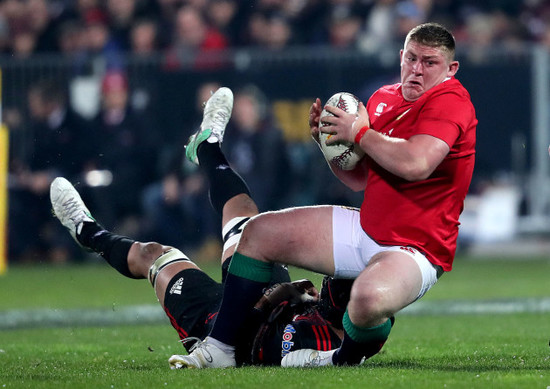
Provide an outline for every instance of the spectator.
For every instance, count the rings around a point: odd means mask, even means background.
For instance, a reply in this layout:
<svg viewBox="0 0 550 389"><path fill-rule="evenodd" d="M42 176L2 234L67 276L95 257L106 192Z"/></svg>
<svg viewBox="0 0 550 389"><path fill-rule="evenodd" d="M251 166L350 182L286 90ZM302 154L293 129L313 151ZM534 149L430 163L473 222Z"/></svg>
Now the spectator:
<svg viewBox="0 0 550 389"><path fill-rule="evenodd" d="M179 9L176 15L173 41L167 55L167 68L192 67L196 69L217 68L221 66L220 58L216 57L216 53L228 47L227 39L219 32L213 28L209 27L201 12L197 9L188 5Z"/></svg>
<svg viewBox="0 0 550 389"><path fill-rule="evenodd" d="M46 0L28 0L25 2L26 6L26 16L25 18L32 33L36 38L36 42L35 51L38 53L50 53L58 51L57 42L57 31L58 27L57 18L58 15L51 15L48 8L48 4Z"/></svg>
<svg viewBox="0 0 550 389"><path fill-rule="evenodd" d="M484 63L488 61L487 51L491 48L496 38L495 21L491 14L478 12L469 18L466 24L466 32L471 46L467 55L469 60L475 63Z"/></svg>
<svg viewBox="0 0 550 389"><path fill-rule="evenodd" d="M121 224L116 226L124 231L135 232L136 222L139 217L140 201L140 194L144 187L151 182L154 176L155 159L158 152L157 143L158 139L153 128L145 118L135 112L129 103L129 90L128 81L124 73L117 71L110 71L104 76L101 88L102 98L102 106L100 111L93 121L93 128L94 142L90 142L89 146L94 152L93 169L104 173L107 180L100 185L90 188L90 194L107 225L115 226L115 222L120 220Z"/></svg>
<svg viewBox="0 0 550 389"><path fill-rule="evenodd" d="M238 22L236 17L239 6L237 0L211 0L207 6L206 14L210 25L224 35L228 41L229 45L234 46L238 39Z"/></svg>
<svg viewBox="0 0 550 389"><path fill-rule="evenodd" d="M255 9L246 19L246 26L242 34L241 41L248 46L256 46L260 48L265 48L271 50L277 50L282 49L288 46L293 38L293 28L290 20L284 13L277 11L263 11L259 9Z"/></svg>
<svg viewBox="0 0 550 389"><path fill-rule="evenodd" d="M25 4L17 0L5 0L0 3L0 13L5 17L9 24L11 28L16 21L22 19L25 12Z"/></svg>
<svg viewBox="0 0 550 389"><path fill-rule="evenodd" d="M182 2L182 3L189 5L198 10L201 12L205 12L208 5L211 0L186 0Z"/></svg>
<svg viewBox="0 0 550 389"><path fill-rule="evenodd" d="M325 4L325 7L319 9L312 31L309 35L309 42L321 46L329 46L342 49L351 48L355 47L359 38L365 14L365 7L352 1L345 0L339 1L330 1Z"/></svg>
<svg viewBox="0 0 550 389"><path fill-rule="evenodd" d="M86 14L91 11L99 11L101 8L100 0L77 0L73 6L74 11L76 15L76 18L80 19L84 19Z"/></svg>
<svg viewBox="0 0 550 389"><path fill-rule="evenodd" d="M61 24L58 30L57 45L63 55L75 56L83 53L85 46L84 33L84 29L78 21L73 19L65 21L63 24Z"/></svg>
<svg viewBox="0 0 550 389"><path fill-rule="evenodd" d="M33 134L29 158L24 160L15 158L10 162L10 182L9 197L10 201L8 226L9 230L9 257L23 260L63 262L69 258L76 248L73 244L64 238L61 232L52 221L50 212L48 190L51 181L58 175L62 174L74 180L79 178L87 157L82 148L88 133L88 126L86 121L70 108L67 100L66 93L58 83L48 80L44 80L32 85L28 93L28 106L32 122L30 128Z"/></svg>
<svg viewBox="0 0 550 389"><path fill-rule="evenodd" d="M333 26L333 45L340 47L353 44L357 22L350 23L356 16L365 27L360 42L360 47L367 52L376 52L390 43L397 43L412 24L428 20L443 22L451 27L460 41L460 31L468 28L479 13L492 14L499 19L499 12L514 20L513 30L503 37L513 48L518 46L518 41L538 41L542 39L547 22L548 2L538 1L476 3L471 1L395 0L362 1L350 0L328 0L323 2L316 0L293 1L273 0L141 0L83 0L50 3L46 0L3 0L0 4L0 18L4 19L5 29L0 28L8 37L4 41L6 52L14 51L21 56L63 50L59 45L60 26L68 20L90 25L93 14L103 14L102 20L106 25L107 34L119 49L125 52L131 50L131 28L140 18L147 17L156 23L158 31L158 46L162 49L170 48L169 65L176 68L194 60L197 51L205 57L203 52L231 47L257 45L272 48L315 42L319 44L330 44L328 29ZM325 18L331 14L338 23L328 24ZM476 36L467 36L463 43L468 44ZM342 10L348 10L348 17L341 18ZM495 25L497 37L501 35L500 26ZM190 18L190 9L199 14ZM324 29L324 36L318 33Z"/></svg>
<svg viewBox="0 0 550 389"><path fill-rule="evenodd" d="M195 117L188 121L191 125L181 132L181 138L176 142L170 142L165 145L160 153L159 167L161 180L150 185L144 190L142 198L142 205L144 212L144 226L141 235L150 239L171 239L175 246L189 250L196 250L205 243L213 241L219 241L218 220L204 201L207 190L207 185L202 174L184 158L184 148L189 136L199 128L203 113L203 103L207 101L212 91L216 91L221 86L214 82L205 82L197 89Z"/></svg>
<svg viewBox="0 0 550 389"><path fill-rule="evenodd" d="M361 21L360 14L355 12L351 7L341 7L333 10L329 23L328 30L328 42L331 47L342 49L350 49L356 46L361 28Z"/></svg>
<svg viewBox="0 0 550 389"><path fill-rule="evenodd" d="M534 1L528 4L524 4L522 12L519 19L524 25L530 37L531 37L536 41L545 41L546 32L548 28L550 17L550 4L545 1Z"/></svg>
<svg viewBox="0 0 550 389"><path fill-rule="evenodd" d="M359 47L366 52L373 53L377 52L382 48L392 43L395 32L394 17L395 19L395 6L396 0L380 0L375 3L366 17L364 31L361 35L359 43Z"/></svg>
<svg viewBox="0 0 550 389"><path fill-rule="evenodd" d="M122 55L120 46L112 36L108 25L106 16L101 10L93 9L86 13L85 20L85 42L86 54L89 59L97 59L104 62L107 69L122 69Z"/></svg>
<svg viewBox="0 0 550 389"><path fill-rule="evenodd" d="M58 19L57 38L57 47L62 54L73 56L84 55L88 47L87 25L93 19L97 19L106 20L106 16L99 4L99 0L76 0L69 5L66 4Z"/></svg>
<svg viewBox="0 0 550 389"><path fill-rule="evenodd" d="M175 16L181 4L179 0L156 0L156 7L149 7L153 9L148 13L157 23L159 44L160 48L164 50L171 46L175 21Z"/></svg>
<svg viewBox="0 0 550 389"><path fill-rule="evenodd" d="M106 8L110 30L113 38L116 41L118 46L124 51L129 51L130 47L130 33L133 22L135 20L137 12L136 6L137 2L136 0L106 0Z"/></svg>
<svg viewBox="0 0 550 389"><path fill-rule="evenodd" d="M395 32L394 41L398 42L402 42L410 29L417 25L427 21L428 15L430 8L431 0L404 0L406 1L401 1L396 4L396 22L397 28Z"/></svg>
<svg viewBox="0 0 550 389"><path fill-rule="evenodd" d="M282 14L274 13L267 16L266 20L266 24L264 27L265 31L262 37L263 39L263 47L272 50L280 50L286 48L291 44L293 36L293 29L290 20Z"/></svg>
<svg viewBox="0 0 550 389"><path fill-rule="evenodd" d="M270 111L270 106L264 94L255 85L248 85L237 91L235 97L232 119L228 126L232 135L223 144L228 160L232 166L246 181L261 211L277 209L284 203L288 185L286 180L290 179L287 147L282 132L274 123Z"/></svg>
<svg viewBox="0 0 550 389"><path fill-rule="evenodd" d="M264 41L266 18L262 12L255 11L250 14L245 20L245 26L241 34L240 41L244 46L252 47L257 46L261 46Z"/></svg>
<svg viewBox="0 0 550 389"><path fill-rule="evenodd" d="M0 12L0 52L1 54L8 53L9 51L10 39L10 35L8 21L6 17Z"/></svg>
<svg viewBox="0 0 550 389"><path fill-rule="evenodd" d="M12 52L15 57L20 58L27 58L31 56L34 52L36 47L36 36L28 29L21 29L14 34Z"/></svg>
<svg viewBox="0 0 550 389"><path fill-rule="evenodd" d="M138 19L132 26L130 34L130 44L132 53L141 57L145 57L154 54L158 48L158 33L157 24L152 19Z"/></svg>

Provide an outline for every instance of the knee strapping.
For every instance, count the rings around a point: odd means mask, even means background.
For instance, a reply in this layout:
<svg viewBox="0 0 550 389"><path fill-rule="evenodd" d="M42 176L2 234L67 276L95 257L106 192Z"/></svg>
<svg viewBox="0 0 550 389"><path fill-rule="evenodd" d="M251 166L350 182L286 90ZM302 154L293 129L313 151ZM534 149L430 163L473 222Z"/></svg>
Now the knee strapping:
<svg viewBox="0 0 550 389"><path fill-rule="evenodd" d="M222 236L224 244L223 249L224 251L239 241L243 230L245 225L251 217L235 217L228 222L223 228L222 232Z"/></svg>
<svg viewBox="0 0 550 389"><path fill-rule="evenodd" d="M151 266L148 274L148 278L153 287L156 287L156 279L159 272L168 266L180 262L188 262L193 263L189 258L178 249L172 248L159 256Z"/></svg>

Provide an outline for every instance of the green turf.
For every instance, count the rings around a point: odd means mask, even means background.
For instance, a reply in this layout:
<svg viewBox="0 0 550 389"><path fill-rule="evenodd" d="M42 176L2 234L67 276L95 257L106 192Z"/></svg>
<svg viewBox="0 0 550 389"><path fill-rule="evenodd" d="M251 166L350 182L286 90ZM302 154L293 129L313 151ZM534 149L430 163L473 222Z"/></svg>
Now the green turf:
<svg viewBox="0 0 550 389"><path fill-rule="evenodd" d="M208 371L170 371L166 360L171 354L184 352L169 324L19 329L0 331L0 388L152 388L169 387L192 388L408 388L547 388L550 384L550 313L523 313L486 315L399 315L391 336L383 351L361 367L314 369L249 368ZM108 267L100 263L93 265L54 267L12 267L5 276L0 277L0 311L19 308L114 308L126 305L155 303L156 299L146 281L126 280ZM483 300L550 296L550 287L547 280L550 273L550 260L503 261L459 259L453 272L443 277L439 284L424 298L428 301ZM294 272L294 277L304 277L305 273ZM213 272L216 266L203 266Z"/></svg>
<svg viewBox="0 0 550 389"><path fill-rule="evenodd" d="M359 368L334 368L315 370L268 368L248 368L218 371L169 371L167 363L168 356L182 351L175 334L168 326L125 326L101 328L78 328L18 330L0 332L1 353L0 386L9 388L32 387L50 388L149 387L215 388L225 387L246 388L274 388L284 387L347 388L377 387L384 388L444 388L546 388L550 382L549 354L547 346L550 323L547 315L523 314L493 317L464 315L456 317L410 316L399 318L390 339L383 352Z"/></svg>
<svg viewBox="0 0 550 389"><path fill-rule="evenodd" d="M12 266L4 276L0 276L0 296L4 297L0 303L0 310L45 307L54 308L101 307L115 307L119 305L156 303L156 299L147 281L143 280L132 280L121 276L99 259L98 262L69 266ZM452 272L444 275L440 281L423 299L428 300L457 299L475 299L550 296L548 277L550 273L550 259L512 260L499 260L487 258L473 259L459 257L455 261L455 267ZM293 279L307 277L320 286L320 276L296 269L292 269ZM215 278L219 280L219 266L214 263L200 265Z"/></svg>

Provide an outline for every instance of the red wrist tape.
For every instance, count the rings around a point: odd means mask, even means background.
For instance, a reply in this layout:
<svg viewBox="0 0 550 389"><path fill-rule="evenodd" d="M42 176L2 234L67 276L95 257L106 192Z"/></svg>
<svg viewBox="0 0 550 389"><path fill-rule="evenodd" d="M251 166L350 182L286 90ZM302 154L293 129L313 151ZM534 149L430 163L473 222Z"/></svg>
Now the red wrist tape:
<svg viewBox="0 0 550 389"><path fill-rule="evenodd" d="M359 144L362 138L366 132L370 129L368 126L364 126L358 131L355 137L354 142L357 144Z"/></svg>

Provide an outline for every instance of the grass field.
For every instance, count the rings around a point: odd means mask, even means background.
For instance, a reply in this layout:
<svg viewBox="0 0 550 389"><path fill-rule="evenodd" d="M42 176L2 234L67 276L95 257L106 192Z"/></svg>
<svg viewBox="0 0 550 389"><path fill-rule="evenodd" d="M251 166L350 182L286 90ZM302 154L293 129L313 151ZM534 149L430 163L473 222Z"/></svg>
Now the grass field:
<svg viewBox="0 0 550 389"><path fill-rule="evenodd" d="M389 340L381 353L357 368L292 369L247 367L239 369L170 371L166 362L169 356L183 351L176 334L163 317L137 314L132 318L117 322L116 318L123 315L126 308L155 307L156 300L147 282L124 279L104 263L55 267L50 266L12 267L0 279L0 388L153 388L170 387L193 388L409 388L550 388L550 282L550 259L505 260L456 258L454 271L446 275L417 305L426 309L405 311L399 315ZM62 321L51 320L45 313L68 313ZM91 313L103 320L88 326L86 313ZM21 320L16 326L9 327L9 317L16 312ZM294 278L308 275L294 270ZM215 265L204 268L216 274Z"/></svg>

